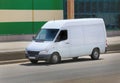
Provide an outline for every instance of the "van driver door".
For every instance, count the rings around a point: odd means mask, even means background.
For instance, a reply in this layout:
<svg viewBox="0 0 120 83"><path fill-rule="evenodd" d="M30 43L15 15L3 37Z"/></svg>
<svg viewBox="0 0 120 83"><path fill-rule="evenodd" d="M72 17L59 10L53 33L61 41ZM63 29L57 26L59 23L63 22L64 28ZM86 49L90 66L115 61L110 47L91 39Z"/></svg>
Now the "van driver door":
<svg viewBox="0 0 120 83"><path fill-rule="evenodd" d="M70 47L68 35L68 30L61 30L55 42L56 44L56 46L55 46L57 50L58 50L61 57L69 57L70 55Z"/></svg>

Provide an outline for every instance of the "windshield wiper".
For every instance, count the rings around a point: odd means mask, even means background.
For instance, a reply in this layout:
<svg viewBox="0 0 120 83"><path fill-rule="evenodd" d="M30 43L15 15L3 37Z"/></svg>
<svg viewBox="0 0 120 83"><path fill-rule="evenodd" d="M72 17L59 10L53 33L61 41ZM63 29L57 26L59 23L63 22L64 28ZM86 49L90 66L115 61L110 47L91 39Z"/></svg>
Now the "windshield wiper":
<svg viewBox="0 0 120 83"><path fill-rule="evenodd" d="M46 40L42 39L35 39L36 42L44 42Z"/></svg>

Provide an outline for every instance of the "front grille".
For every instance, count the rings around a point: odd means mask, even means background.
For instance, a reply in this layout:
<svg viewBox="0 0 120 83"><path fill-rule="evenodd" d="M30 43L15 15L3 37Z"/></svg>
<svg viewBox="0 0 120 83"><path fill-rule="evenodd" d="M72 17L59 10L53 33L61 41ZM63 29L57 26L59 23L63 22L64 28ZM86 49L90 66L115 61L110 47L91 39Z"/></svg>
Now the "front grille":
<svg viewBox="0 0 120 83"><path fill-rule="evenodd" d="M30 56L34 56L39 54L39 51L27 51L29 55Z"/></svg>

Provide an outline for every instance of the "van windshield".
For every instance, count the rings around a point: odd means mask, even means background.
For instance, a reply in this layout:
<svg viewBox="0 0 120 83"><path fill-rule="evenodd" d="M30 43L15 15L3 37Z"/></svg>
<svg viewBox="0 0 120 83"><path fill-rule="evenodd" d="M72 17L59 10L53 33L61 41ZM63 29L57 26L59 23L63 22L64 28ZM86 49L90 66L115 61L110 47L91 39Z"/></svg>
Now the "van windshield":
<svg viewBox="0 0 120 83"><path fill-rule="evenodd" d="M53 41L57 33L58 33L59 29L41 29L37 36L36 35L35 41L39 41L37 42L44 41Z"/></svg>

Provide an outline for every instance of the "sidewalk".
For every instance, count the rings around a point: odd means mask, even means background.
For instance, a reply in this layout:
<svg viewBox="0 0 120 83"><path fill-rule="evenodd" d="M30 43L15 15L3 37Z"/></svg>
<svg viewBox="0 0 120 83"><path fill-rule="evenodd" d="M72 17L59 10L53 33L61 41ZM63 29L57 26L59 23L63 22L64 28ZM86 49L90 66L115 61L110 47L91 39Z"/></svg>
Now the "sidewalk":
<svg viewBox="0 0 120 83"><path fill-rule="evenodd" d="M114 37L108 37L107 40L108 45L115 45L120 44L120 36L116 36Z"/></svg>
<svg viewBox="0 0 120 83"><path fill-rule="evenodd" d="M28 46L31 41L16 41L14 42L0 42L0 53L7 52L13 52L20 51L24 51L27 46L27 44Z"/></svg>
<svg viewBox="0 0 120 83"><path fill-rule="evenodd" d="M21 51L25 51L25 49L29 44L31 41L17 41L13 42L0 42L0 53L7 52L12 52ZM120 36L115 36L117 37L108 37L107 40L108 45L116 45L120 44Z"/></svg>
<svg viewBox="0 0 120 83"><path fill-rule="evenodd" d="M14 60L25 59L25 57L24 53L25 49L29 44L31 41L17 41L13 42L0 42L0 61ZM120 50L120 36L115 36L117 37L108 37L107 39L108 47L108 51L111 51Z"/></svg>

